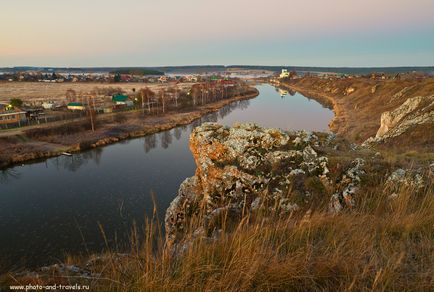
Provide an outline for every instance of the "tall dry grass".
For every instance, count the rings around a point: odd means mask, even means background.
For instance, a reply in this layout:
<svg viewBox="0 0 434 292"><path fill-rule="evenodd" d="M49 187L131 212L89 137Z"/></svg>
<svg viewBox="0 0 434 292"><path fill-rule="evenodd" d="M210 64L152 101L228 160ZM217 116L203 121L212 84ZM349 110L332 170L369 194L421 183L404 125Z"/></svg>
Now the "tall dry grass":
<svg viewBox="0 0 434 292"><path fill-rule="evenodd" d="M185 251L174 254L164 244L163 233L157 220L147 220L145 238L139 238L137 230L132 233L132 249L130 254L122 256L108 252L105 258L92 269L101 276L85 280L96 291L171 291L176 290L199 291L251 291L289 290L306 291L362 291L366 290L375 291L404 290L427 291L433 288L433 241L434 201L432 186L427 186L423 192L408 188L401 188L396 198L390 198L390 192L377 188L360 195L357 208L336 215L330 214L325 208L303 215L281 216L270 214L245 215L240 222L230 228L231 232L222 232L216 241L201 237L191 240ZM75 278L68 280L72 283L78 282Z"/></svg>

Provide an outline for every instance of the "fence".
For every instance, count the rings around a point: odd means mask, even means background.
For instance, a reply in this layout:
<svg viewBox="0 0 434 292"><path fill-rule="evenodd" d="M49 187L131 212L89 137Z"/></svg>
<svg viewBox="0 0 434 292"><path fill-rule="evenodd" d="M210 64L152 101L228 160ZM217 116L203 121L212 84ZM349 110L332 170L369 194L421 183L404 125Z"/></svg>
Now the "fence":
<svg viewBox="0 0 434 292"><path fill-rule="evenodd" d="M62 115L48 116L41 116L37 118L31 119L29 119L15 123L4 124L0 124L0 128L1 130L10 129L29 126L37 125L55 122L61 121L72 120L86 116L86 112L78 112L76 113L70 113Z"/></svg>
<svg viewBox="0 0 434 292"><path fill-rule="evenodd" d="M40 116L23 121L15 123L4 124L0 124L0 130L12 129L17 128L45 124L54 122L65 121L71 121L88 116L88 111L80 111L78 112L69 112L61 115L45 116ZM162 113L162 105L158 100L151 102L151 112L148 111L147 104L145 109L137 105L130 107L124 107L120 108L112 109L111 113L105 113L103 109L96 110L96 114L100 115L113 114L132 111L144 111L148 115L153 115L157 114ZM248 95L254 92L253 90L245 90L247 91L228 94L221 99L229 98L236 95L244 96L242 95ZM166 105L166 110L176 109L180 110L183 106L177 107L179 106L174 107L173 102L168 101ZM209 101L207 96L205 104L210 103L217 100L222 98L214 98ZM181 103L181 98L179 102Z"/></svg>
<svg viewBox="0 0 434 292"><path fill-rule="evenodd" d="M71 121L88 116L88 112L84 111L78 112L69 112L62 115L48 116L39 116L36 118L27 119L27 120L14 123L0 124L0 130L4 130L17 128L38 125L45 124L54 122L65 121ZM130 107L126 108L112 109L112 113L118 113L138 110L142 108L136 107ZM95 114L102 115L107 114L102 110L97 110Z"/></svg>

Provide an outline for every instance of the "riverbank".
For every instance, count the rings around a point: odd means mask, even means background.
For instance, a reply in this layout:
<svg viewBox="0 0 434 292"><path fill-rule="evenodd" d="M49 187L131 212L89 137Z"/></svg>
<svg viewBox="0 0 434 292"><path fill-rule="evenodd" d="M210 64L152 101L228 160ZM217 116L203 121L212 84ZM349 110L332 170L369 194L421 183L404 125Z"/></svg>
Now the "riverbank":
<svg viewBox="0 0 434 292"><path fill-rule="evenodd" d="M110 243L110 247L122 252L129 247L129 237L133 222L142 228L144 215L151 216L153 203L149 194L154 193L158 202L157 207L160 221L164 221L164 214L170 203L176 195L181 182L194 173L195 163L188 146L191 130L206 122L218 122L229 127L237 123L253 122L270 127L275 127L288 130L303 129L318 131L325 129L333 114L331 110L324 108L317 102L298 94L282 98L276 88L267 84L261 84L256 86L260 93L257 97L233 102L212 113L207 114L187 125L179 126L167 131L148 135L142 138L130 139L109 145L77 153L70 157L64 156L45 159L7 169L0 173L0 193L8 194L0 197L0 210L5 238L9 241L0 241L1 258L0 272L25 268L34 268L52 264L65 259L65 253L76 256L85 253L99 253L105 249L105 242L97 228L98 223L102 225L110 241L116 233L117 245ZM59 143L59 139L72 139L68 133L68 128L60 127L61 132L54 136L45 131L43 140L52 143ZM315 113L315 121L311 119L309 113ZM128 122L123 122L122 127L127 127ZM49 237L55 232L56 238ZM23 204L32 208L23 207ZM89 125L89 119L85 125Z"/></svg>
<svg viewBox="0 0 434 292"><path fill-rule="evenodd" d="M98 118L96 122L96 130L92 131L88 120L78 121L56 125L48 125L24 131L23 134L3 136L0 139L0 168L6 168L20 163L62 155L63 151L73 153L114 143L127 139L140 137L171 129L175 127L188 124L201 117L209 113L214 112L227 105L236 101L254 98L259 94L258 89L252 88L246 94L230 98L199 106L191 110L185 110L181 112L171 111L161 115L143 116L142 111L130 112Z"/></svg>
<svg viewBox="0 0 434 292"><path fill-rule="evenodd" d="M321 94L312 89L299 86L291 84L292 85L281 83L280 86L294 91L299 92L306 97L311 98L317 101L325 107L329 108L329 109L333 110L334 116L328 125L331 132L339 132L340 128L345 122L345 120L349 117L345 111L342 103L332 97L328 95Z"/></svg>
<svg viewBox="0 0 434 292"><path fill-rule="evenodd" d="M62 263L0 277L0 286L37 284L42 285L65 284L88 285L92 291L203 290L247 291L288 290L428 290L432 281L431 240L434 206L429 177L425 170L403 169L368 149L351 149L350 143L327 133L287 132L273 128L265 128L252 124L241 124L229 127L213 123L206 123L194 129L189 140L197 168L194 175L184 181L166 213L166 240L156 217L149 219L141 239L134 228L131 237L131 252L121 254L114 251L83 257L70 257Z"/></svg>
<svg viewBox="0 0 434 292"><path fill-rule="evenodd" d="M362 143L371 137L375 137L382 124L382 117L383 113L395 110L412 98L419 97L429 99L434 93L434 77L419 79L415 77L411 77L402 80L398 79L387 80L364 78L348 78L344 79L332 78L305 77L299 79L284 81L281 86L297 91L308 97L315 99L324 105L333 108L335 116L330 125L330 129L334 132L353 142ZM412 124L410 129L398 137L387 141L387 146L394 146L408 150L414 149L429 148L429 144L432 143L434 127L434 123ZM432 110L432 106L427 108L425 112Z"/></svg>

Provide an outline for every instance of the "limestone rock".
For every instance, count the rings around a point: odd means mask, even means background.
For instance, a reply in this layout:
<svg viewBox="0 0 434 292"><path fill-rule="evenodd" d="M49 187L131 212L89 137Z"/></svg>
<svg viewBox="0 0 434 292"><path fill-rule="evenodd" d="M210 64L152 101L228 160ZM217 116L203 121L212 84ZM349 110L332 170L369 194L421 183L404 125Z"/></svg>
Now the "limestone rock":
<svg viewBox="0 0 434 292"><path fill-rule="evenodd" d="M424 185L424 181L422 175L414 171L410 170L406 170L399 168L390 174L387 178L385 184L385 189L393 192L390 198L398 197L398 194L401 188L406 187L412 188L416 191L422 189Z"/></svg>
<svg viewBox="0 0 434 292"><path fill-rule="evenodd" d="M346 207L351 208L355 206L354 196L357 192L361 183L361 179L365 172L363 169L365 162L362 158L356 158L352 163L352 167L348 169L342 177L341 181L338 187L341 189L333 194L329 204L329 208L331 212L337 213Z"/></svg>
<svg viewBox="0 0 434 292"><path fill-rule="evenodd" d="M284 132L278 129L266 129L253 124L237 124L232 127L227 127L213 123L206 123L194 129L190 137L190 146L197 168L194 176L185 180L179 188L178 195L170 205L166 213L165 223L167 244L172 247L172 251L181 252L190 245L192 241L199 237L206 240L212 240L226 228L240 221L243 215L259 212L280 216L309 209L314 198L336 190L330 201L331 210L335 211L354 206L354 198L360 186L364 163L362 159L354 160L352 166L344 172L337 186L330 176L329 161L326 150L322 145L327 144L326 139L334 140L333 135L319 139L317 135L307 131L291 132Z"/></svg>
<svg viewBox="0 0 434 292"><path fill-rule="evenodd" d="M349 95L355 91L356 89L353 87L347 87L344 92L344 95Z"/></svg>
<svg viewBox="0 0 434 292"><path fill-rule="evenodd" d="M401 106L392 111L384 112L381 117L381 125L375 137L368 138L362 145L365 146L387 140L387 139L401 135L416 125L434 123L434 96L424 97L420 96L407 99Z"/></svg>
<svg viewBox="0 0 434 292"><path fill-rule="evenodd" d="M277 129L265 129L253 124L237 124L230 128L213 123L206 123L194 129L190 137L190 148L193 154L197 168L195 176L187 179L180 186L178 195L172 202L166 213L165 223L166 227L166 237L168 245L181 241L189 228L193 228L192 234L204 234L208 237L221 228L219 219L224 215L226 219L236 221L244 212L254 212L262 207L277 213L290 213L301 209L300 202L307 202L311 193L305 190L302 183L294 187L295 181L310 177L326 176L329 172L327 157L319 155L311 145L318 145L318 137L311 132L303 131L292 133L287 133ZM301 196L305 196L298 202L292 201L289 196L292 191L296 191ZM198 226L191 227L192 219L196 217L202 211Z"/></svg>

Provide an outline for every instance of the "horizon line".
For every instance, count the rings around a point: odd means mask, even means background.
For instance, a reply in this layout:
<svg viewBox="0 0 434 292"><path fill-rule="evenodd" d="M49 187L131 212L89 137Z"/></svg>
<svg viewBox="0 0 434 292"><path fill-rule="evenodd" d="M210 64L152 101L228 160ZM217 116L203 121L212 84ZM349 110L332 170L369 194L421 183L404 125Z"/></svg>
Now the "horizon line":
<svg viewBox="0 0 434 292"><path fill-rule="evenodd" d="M195 65L169 65L147 66L40 66L26 65L6 66L0 67L0 69L27 68L51 68L55 69L64 68L71 69L94 68L164 68L171 67L175 68L188 67L222 67L226 68L231 67L278 67L313 68L324 68L347 69L362 69L385 68L434 68L434 65L414 65L380 66L315 66L293 65L257 65L247 64L243 65L237 64L224 65L220 64L197 64Z"/></svg>

